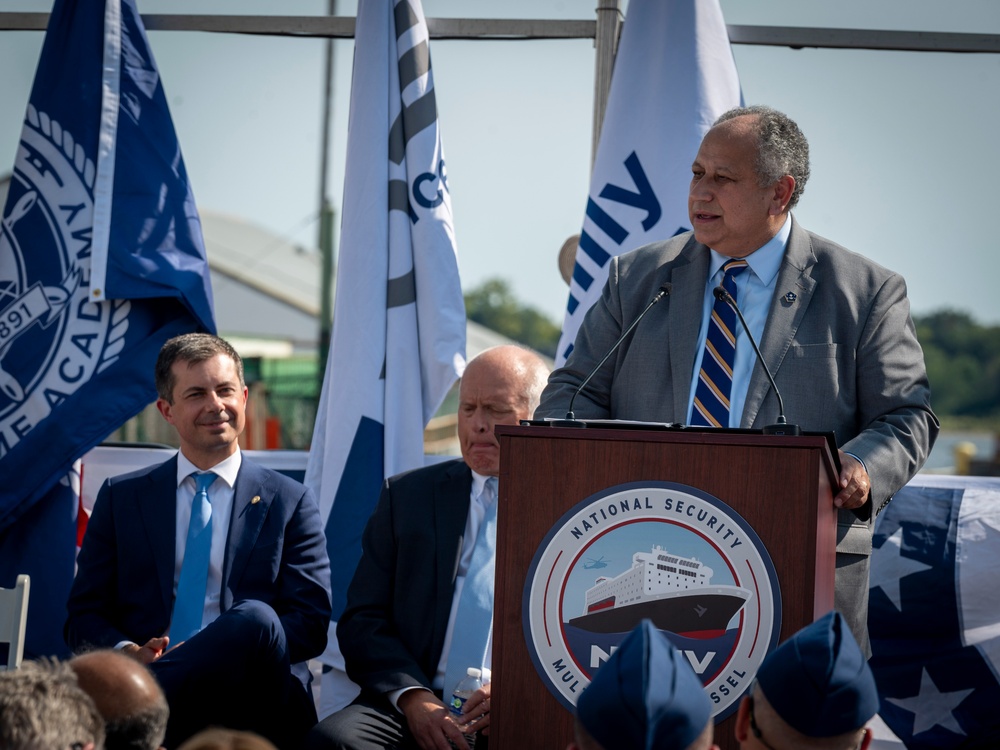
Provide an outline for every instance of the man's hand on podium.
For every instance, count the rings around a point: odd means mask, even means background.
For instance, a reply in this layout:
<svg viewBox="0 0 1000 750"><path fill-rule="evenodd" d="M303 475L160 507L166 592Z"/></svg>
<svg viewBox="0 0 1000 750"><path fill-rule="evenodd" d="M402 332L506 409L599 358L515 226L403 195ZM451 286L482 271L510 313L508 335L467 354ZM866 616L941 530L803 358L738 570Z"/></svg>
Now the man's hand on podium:
<svg viewBox="0 0 1000 750"><path fill-rule="evenodd" d="M839 479L840 491L834 496L834 504L837 508L848 509L855 509L861 507L867 501L871 486L870 478L863 464L853 456L840 450L839 455L842 466Z"/></svg>

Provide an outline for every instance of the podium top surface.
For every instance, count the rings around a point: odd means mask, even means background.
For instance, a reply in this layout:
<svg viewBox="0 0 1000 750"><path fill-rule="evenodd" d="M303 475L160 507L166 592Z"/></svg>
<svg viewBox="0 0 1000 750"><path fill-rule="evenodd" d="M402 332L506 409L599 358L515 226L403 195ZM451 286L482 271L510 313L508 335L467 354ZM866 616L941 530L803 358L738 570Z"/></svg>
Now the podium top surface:
<svg viewBox="0 0 1000 750"><path fill-rule="evenodd" d="M772 447L794 449L817 449L821 451L831 482L835 483L841 469L834 432L803 432L798 435L785 435L765 434L759 429L694 427L671 423L657 423L622 420L523 420L520 425L496 425L495 432L498 438L505 436L546 439L601 440L637 440L668 443Z"/></svg>

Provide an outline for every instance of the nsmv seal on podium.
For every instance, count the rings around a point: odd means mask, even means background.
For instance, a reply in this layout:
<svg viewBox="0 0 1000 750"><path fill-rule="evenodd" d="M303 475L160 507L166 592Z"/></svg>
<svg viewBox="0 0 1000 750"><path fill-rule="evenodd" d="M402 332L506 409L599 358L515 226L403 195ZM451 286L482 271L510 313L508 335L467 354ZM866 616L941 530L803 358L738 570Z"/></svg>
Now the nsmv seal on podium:
<svg viewBox="0 0 1000 750"><path fill-rule="evenodd" d="M648 480L612 486L581 501L555 524L538 548L530 566L523 594L523 626L528 648L537 671L549 690L570 710L595 673L623 639L642 619L650 619L685 655L704 686L719 721L734 712L767 653L776 646L781 625L781 599L774 566L762 542L746 521L722 500L691 486Z"/></svg>

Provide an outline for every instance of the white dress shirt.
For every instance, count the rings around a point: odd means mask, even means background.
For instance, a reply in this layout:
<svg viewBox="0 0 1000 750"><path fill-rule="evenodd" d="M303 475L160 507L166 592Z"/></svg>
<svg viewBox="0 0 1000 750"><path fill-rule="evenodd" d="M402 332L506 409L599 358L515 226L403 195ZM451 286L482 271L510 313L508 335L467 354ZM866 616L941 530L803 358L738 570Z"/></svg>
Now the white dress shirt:
<svg viewBox="0 0 1000 750"><path fill-rule="evenodd" d="M209 470L218 477L208 489L212 510L212 537L206 597L202 623L202 629L217 618L221 613L222 574L234 497L234 486L242 462L241 453L239 450ZM175 597L185 550L187 535L195 489L195 479L190 475L202 472L179 451L178 456L177 492L175 535L176 543L173 591Z"/></svg>

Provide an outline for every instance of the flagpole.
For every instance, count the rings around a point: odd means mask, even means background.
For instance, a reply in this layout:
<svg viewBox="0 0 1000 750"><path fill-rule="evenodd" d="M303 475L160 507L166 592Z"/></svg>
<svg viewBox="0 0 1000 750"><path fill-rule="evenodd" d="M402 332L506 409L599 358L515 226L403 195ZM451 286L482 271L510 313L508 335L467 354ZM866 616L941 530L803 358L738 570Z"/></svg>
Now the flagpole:
<svg viewBox="0 0 1000 750"><path fill-rule="evenodd" d="M570 355L581 320L601 293L611 257L650 242L670 237L687 229L686 190L692 157L708 127L718 115L741 102L739 83L719 0L630 0L617 50L611 60L613 33L598 35L598 51L613 80L605 98L601 92L600 67L595 95L594 132L600 136L592 167L591 186L574 264L565 263L570 281L565 320L556 359L557 367ZM616 0L602 0L596 25L612 23Z"/></svg>
<svg viewBox="0 0 1000 750"><path fill-rule="evenodd" d="M324 84L319 191L319 250L321 254L320 312L318 338L318 362L317 377L318 387L321 391L329 351L333 314L333 280L335 268L333 242L333 229L334 211L328 191L328 181L330 128L334 69L333 38L328 38L325 43ZM328 15L332 17L336 15L336 0L328 0Z"/></svg>
<svg viewBox="0 0 1000 750"><path fill-rule="evenodd" d="M595 160L608 98L618 41L621 29L621 19L620 0L600 0L595 10L596 18L595 43L595 81L592 138L591 171Z"/></svg>

